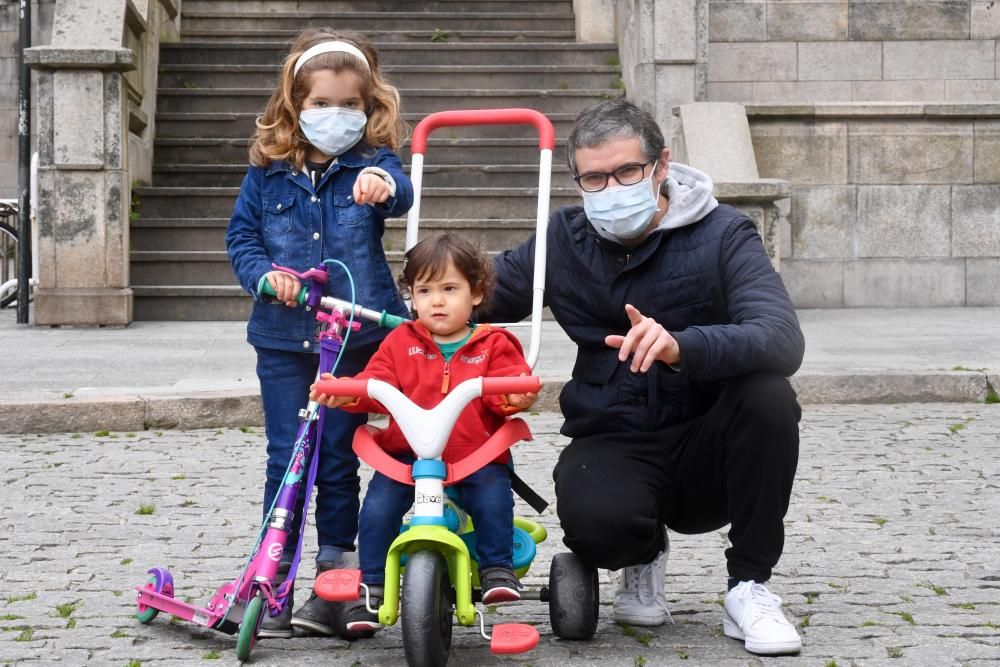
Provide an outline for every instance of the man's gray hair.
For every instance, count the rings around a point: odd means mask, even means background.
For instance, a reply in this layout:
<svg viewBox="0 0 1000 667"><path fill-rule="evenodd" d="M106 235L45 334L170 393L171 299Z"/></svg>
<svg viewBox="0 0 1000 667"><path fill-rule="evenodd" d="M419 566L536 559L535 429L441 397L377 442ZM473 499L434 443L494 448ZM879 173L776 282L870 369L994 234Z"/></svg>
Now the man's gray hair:
<svg viewBox="0 0 1000 667"><path fill-rule="evenodd" d="M658 159L665 146L663 135L652 115L622 97L598 103L581 112L576 119L567 141L567 161L573 175L577 175L575 151L580 148L593 148L613 139L635 137L639 139L641 150L649 160Z"/></svg>

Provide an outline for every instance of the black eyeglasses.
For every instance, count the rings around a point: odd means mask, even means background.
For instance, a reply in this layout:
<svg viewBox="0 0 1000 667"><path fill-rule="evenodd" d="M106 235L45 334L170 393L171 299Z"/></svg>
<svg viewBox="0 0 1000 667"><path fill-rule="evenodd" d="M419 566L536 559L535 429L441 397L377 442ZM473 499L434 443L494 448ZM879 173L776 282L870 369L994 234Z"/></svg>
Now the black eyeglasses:
<svg viewBox="0 0 1000 667"><path fill-rule="evenodd" d="M608 186L609 178L613 176L617 183L624 186L636 184L644 179L646 167L657 162L656 158L643 163L629 163L621 166L611 172L590 172L572 177L584 192L598 192L603 190Z"/></svg>

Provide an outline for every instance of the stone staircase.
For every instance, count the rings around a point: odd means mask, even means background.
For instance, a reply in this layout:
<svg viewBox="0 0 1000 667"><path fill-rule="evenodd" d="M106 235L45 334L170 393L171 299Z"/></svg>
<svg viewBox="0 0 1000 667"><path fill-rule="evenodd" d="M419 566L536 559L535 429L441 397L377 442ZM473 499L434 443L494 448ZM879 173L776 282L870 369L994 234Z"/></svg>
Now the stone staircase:
<svg viewBox="0 0 1000 667"><path fill-rule="evenodd" d="M557 129L550 208L579 201L564 163L565 137L576 113L601 99L622 95L615 44L576 44L571 0L439 0L419 3L402 0L359 2L331 0L184 0L182 42L161 46L153 186L133 189L137 216L131 223L131 276L136 320L218 320L247 318L251 301L235 281L224 246L225 229L246 168L248 137L275 83L289 41L309 25L361 30L374 41L389 80L400 89L405 117L411 127L432 111L466 108L530 107L546 113ZM478 239L490 251L504 250L527 237L533 229L537 191L538 147L531 127L446 128L432 134L427 151L420 226L422 234L451 229ZM384 244L394 265L401 257L406 219L388 220ZM408 146L401 152L405 165L410 161Z"/></svg>

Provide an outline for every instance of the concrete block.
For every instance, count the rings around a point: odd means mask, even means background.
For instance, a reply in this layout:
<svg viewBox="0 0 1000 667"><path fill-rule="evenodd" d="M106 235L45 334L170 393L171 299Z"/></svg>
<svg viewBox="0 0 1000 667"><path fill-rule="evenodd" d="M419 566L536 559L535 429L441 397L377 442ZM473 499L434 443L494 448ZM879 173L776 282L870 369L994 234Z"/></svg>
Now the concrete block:
<svg viewBox="0 0 1000 667"><path fill-rule="evenodd" d="M709 82L707 89L707 100L714 102L723 102L748 103L752 100L753 92L753 83L715 83Z"/></svg>
<svg viewBox="0 0 1000 667"><path fill-rule="evenodd" d="M950 186L886 186L858 186L858 203L856 229L856 256L884 258L893 257L948 257L950 253Z"/></svg>
<svg viewBox="0 0 1000 667"><path fill-rule="evenodd" d="M576 37L579 42L607 43L614 42L614 10L612 0L573 0L573 9L576 20Z"/></svg>
<svg viewBox="0 0 1000 667"><path fill-rule="evenodd" d="M851 100L858 102L882 102L939 101L945 99L945 82L941 80L918 80L914 81L851 81Z"/></svg>
<svg viewBox="0 0 1000 667"><path fill-rule="evenodd" d="M170 395L154 394L143 396L146 402L145 427L164 429L233 428L244 426L263 426L263 415L259 390L244 393L228 392L217 392L213 394L196 394Z"/></svg>
<svg viewBox="0 0 1000 667"><path fill-rule="evenodd" d="M837 404L982 402L985 398L987 390L986 376L982 373L960 372L907 372L903 371L872 374L850 373L823 373L799 374L790 379L801 404Z"/></svg>
<svg viewBox="0 0 1000 667"><path fill-rule="evenodd" d="M852 186L794 186L792 226L792 255L795 259L830 258L853 258L854 249L853 244L857 202L856 188Z"/></svg>
<svg viewBox="0 0 1000 667"><path fill-rule="evenodd" d="M951 240L952 255L956 257L1000 257L1000 188L1000 184L987 185L957 186L952 187L951 212L952 227Z"/></svg>
<svg viewBox="0 0 1000 667"><path fill-rule="evenodd" d="M882 78L882 49L880 43L870 42L807 42L798 44L798 79L804 81L878 80Z"/></svg>
<svg viewBox="0 0 1000 667"><path fill-rule="evenodd" d="M40 289L36 292L34 324L42 326L53 325L95 326L127 326L132 320L133 294L131 289L105 288L81 289L68 288Z"/></svg>
<svg viewBox="0 0 1000 667"><path fill-rule="evenodd" d="M995 39L1000 38L1000 7L995 0L971 0L971 39Z"/></svg>
<svg viewBox="0 0 1000 667"><path fill-rule="evenodd" d="M921 41L885 42L883 46L884 68L883 78L887 80L956 79L995 79L995 42L991 40L939 41Z"/></svg>
<svg viewBox="0 0 1000 667"><path fill-rule="evenodd" d="M761 177L786 179L798 185L811 184L823 185L846 184L848 171L847 128L845 123L817 123L812 125L790 122L768 122L751 124L751 132L758 170Z"/></svg>
<svg viewBox="0 0 1000 667"><path fill-rule="evenodd" d="M782 279L796 308L841 308L844 304L843 260L817 260L783 259L781 273Z"/></svg>
<svg viewBox="0 0 1000 667"><path fill-rule="evenodd" d="M765 0L734 0L712 0L709 5L709 42L745 42L768 41Z"/></svg>
<svg viewBox="0 0 1000 667"><path fill-rule="evenodd" d="M991 184L1000 183L1000 120L983 120L974 122L974 183L980 183Z"/></svg>
<svg viewBox="0 0 1000 667"><path fill-rule="evenodd" d="M655 116L665 137L669 137L671 133L672 110L675 106L694 102L698 97L695 68L689 65L661 65L655 65Z"/></svg>
<svg viewBox="0 0 1000 667"><path fill-rule="evenodd" d="M849 39L854 40L915 40L968 39L970 32L970 13L968 0L854 0L850 2L849 19Z"/></svg>
<svg viewBox="0 0 1000 667"><path fill-rule="evenodd" d="M991 79L987 80L958 80L945 82L945 101L959 103L993 103L1000 98L1000 81Z"/></svg>
<svg viewBox="0 0 1000 667"><path fill-rule="evenodd" d="M54 203L48 211L53 215L52 226L52 241L55 246L55 286L61 288L88 288L102 286L106 269L105 224L107 213L105 194L105 174L101 172L77 172L60 170L54 173Z"/></svg>
<svg viewBox="0 0 1000 667"><path fill-rule="evenodd" d="M66 70L53 72L53 144L55 164L63 168L100 168L104 161L104 117L103 74L99 72Z"/></svg>
<svg viewBox="0 0 1000 667"><path fill-rule="evenodd" d="M973 183L973 142L972 121L934 122L890 120L851 123L848 130L849 148L850 182L865 184L885 183L902 184L931 183Z"/></svg>
<svg viewBox="0 0 1000 667"><path fill-rule="evenodd" d="M965 259L865 259L846 262L844 268L844 307L937 307L965 305Z"/></svg>
<svg viewBox="0 0 1000 667"><path fill-rule="evenodd" d="M40 409L38 400L27 399L22 401L6 400L0 404L0 433L92 432L104 429L112 431L141 431L143 427L144 404L138 396L103 396L95 399L74 398L48 402Z"/></svg>
<svg viewBox="0 0 1000 667"><path fill-rule="evenodd" d="M773 41L803 41L843 40L847 39L848 29L848 0L769 0L767 7L767 39Z"/></svg>
<svg viewBox="0 0 1000 667"><path fill-rule="evenodd" d="M1000 258L995 257L985 258L970 258L966 259L966 306L1000 306L1000 290L996 288L1000 283Z"/></svg>
<svg viewBox="0 0 1000 667"><path fill-rule="evenodd" d="M678 160L706 172L716 181L750 181L759 178L746 114L742 105L716 102L683 104L674 109L673 144L678 152Z"/></svg>
<svg viewBox="0 0 1000 667"><path fill-rule="evenodd" d="M851 81L809 81L805 82L795 81L754 82L753 95L753 102L759 104L767 104L778 102L789 104L833 103L849 100L851 92Z"/></svg>
<svg viewBox="0 0 1000 667"><path fill-rule="evenodd" d="M797 46L791 42L751 43L710 43L708 49L709 81L793 81L796 77Z"/></svg>

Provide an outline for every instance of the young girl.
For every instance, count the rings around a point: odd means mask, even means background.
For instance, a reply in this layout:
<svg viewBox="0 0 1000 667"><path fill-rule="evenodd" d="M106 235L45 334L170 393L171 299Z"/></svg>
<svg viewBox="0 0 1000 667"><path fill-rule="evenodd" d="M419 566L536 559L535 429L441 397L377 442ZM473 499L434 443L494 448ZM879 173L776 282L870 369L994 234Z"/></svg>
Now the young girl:
<svg viewBox="0 0 1000 667"><path fill-rule="evenodd" d="M407 252L400 285L411 294L417 321L403 324L390 333L358 379L375 378L391 383L422 408L434 408L453 387L467 379L484 376L515 376L531 373L517 338L503 329L469 323L474 312L485 306L494 286L493 266L484 253L462 237L449 233L426 239ZM518 579L512 569L513 500L506 453L456 485L463 506L477 527L477 551L483 603L490 604L520 599ZM368 486L360 516L359 551L363 582L369 585L376 609L380 604L386 556L391 543L398 534L403 516L413 502L413 487L398 483L376 471ZM469 404L459 417L442 457L447 462L457 462L484 443L504 422L506 417L533 404L535 393L500 396L486 396ZM353 412L386 412L380 404L368 398L329 397L312 393L310 397L332 407L341 407ZM406 463L414 460L413 454L396 423L391 419L380 445ZM345 614L349 632L362 635L382 628L377 616L357 605Z"/></svg>
<svg viewBox="0 0 1000 667"><path fill-rule="evenodd" d="M295 41L283 65L280 80L261 117L250 150L250 163L226 235L228 253L241 286L255 298L246 336L255 349L268 445L263 511L268 512L289 461L299 424L298 418L318 366L315 313L297 306L295 297L300 288L298 278L273 268L271 263L304 271L330 258L342 261L353 274L357 301L367 307L404 316L408 313L394 284L381 243L385 218L404 214L412 205L413 189L396 154L405 128L400 117L398 92L380 75L378 55L369 41L360 34L309 29ZM366 415L329 411L325 414L316 484L315 516L318 536L317 570L343 566L343 553L353 551L358 524L359 464L350 447L353 430L366 421ZM291 637L293 626L321 634L334 634L336 607L314 596L291 616L291 596L283 615L263 620L260 637ZM349 375L363 368L385 334L371 326L352 335L336 372ZM278 573L288 572L299 536L300 516L295 517ZM352 298L345 276L334 266L328 291L336 297ZM260 288L266 279L287 308L261 297Z"/></svg>

